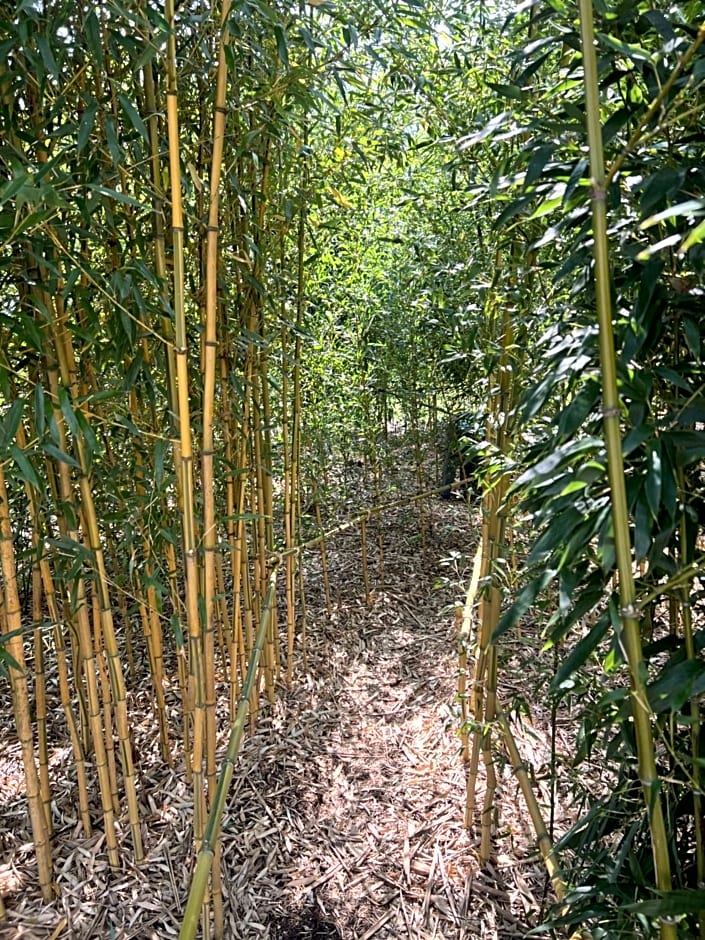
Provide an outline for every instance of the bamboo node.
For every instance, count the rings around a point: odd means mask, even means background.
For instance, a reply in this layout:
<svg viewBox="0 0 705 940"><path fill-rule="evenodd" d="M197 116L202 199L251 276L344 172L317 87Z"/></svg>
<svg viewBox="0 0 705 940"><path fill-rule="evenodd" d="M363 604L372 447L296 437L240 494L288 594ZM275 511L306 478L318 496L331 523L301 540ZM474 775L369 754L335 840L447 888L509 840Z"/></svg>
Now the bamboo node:
<svg viewBox="0 0 705 940"><path fill-rule="evenodd" d="M603 418L610 418L619 417L621 413L621 410L619 406L613 406L604 408L603 407L602 414Z"/></svg>
<svg viewBox="0 0 705 940"><path fill-rule="evenodd" d="M622 619L638 619L643 615L632 602L620 608L619 612Z"/></svg>

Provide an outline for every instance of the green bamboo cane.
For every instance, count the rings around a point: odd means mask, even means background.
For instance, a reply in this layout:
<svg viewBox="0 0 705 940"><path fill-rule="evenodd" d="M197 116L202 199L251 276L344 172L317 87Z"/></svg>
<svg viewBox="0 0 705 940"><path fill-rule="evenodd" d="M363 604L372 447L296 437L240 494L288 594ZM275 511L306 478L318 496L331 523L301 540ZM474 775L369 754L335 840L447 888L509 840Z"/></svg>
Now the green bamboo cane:
<svg viewBox="0 0 705 940"><path fill-rule="evenodd" d="M269 629L274 603L278 565L270 575L268 588L254 646L250 658L246 677L242 687L237 712L231 727L231 732L223 766L214 796L193 875L185 912L178 940L194 940L198 927L199 917L218 840L225 802L239 752L250 705L250 698L258 672L261 655Z"/></svg>
<svg viewBox="0 0 705 940"><path fill-rule="evenodd" d="M696 875L698 885L702 885L705 880L705 847L703 837L703 810L700 736L701 732L701 709L698 696L692 696L690 700L691 732L691 751L693 760L692 779L693 815L696 849ZM683 626L684 643L687 659L694 662L697 658L697 653L694 633L693 614L690 597L691 582L682 585L678 592ZM684 514L680 521L679 532L682 549L681 562L687 568L689 564L687 549L686 519ZM698 911L698 940L705 940L705 911ZM680 468L678 478L679 489L684 502L685 490L684 470Z"/></svg>
<svg viewBox="0 0 705 940"><path fill-rule="evenodd" d="M596 294L603 387L604 430L608 461L608 475L611 494L615 548L619 578L620 613L624 647L631 676L631 697L637 748L639 773L649 819L657 887L664 892L672 888L667 835L661 802L652 731L652 715L647 696L642 645L635 596L620 426L620 407L617 388L616 363L612 326L605 178L592 4L591 0L580 0L580 13L584 74L586 118L592 177L592 203ZM676 940L677 932L674 924L662 921L660 927L661 940Z"/></svg>

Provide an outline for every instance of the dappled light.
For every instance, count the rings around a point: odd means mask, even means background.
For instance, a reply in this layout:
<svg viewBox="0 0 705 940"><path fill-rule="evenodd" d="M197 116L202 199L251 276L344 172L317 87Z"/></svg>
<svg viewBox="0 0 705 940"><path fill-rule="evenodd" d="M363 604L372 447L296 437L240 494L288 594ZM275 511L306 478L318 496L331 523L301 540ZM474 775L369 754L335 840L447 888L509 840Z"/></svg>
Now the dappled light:
<svg viewBox="0 0 705 940"><path fill-rule="evenodd" d="M0 42L0 940L302 940L486 940L546 935L581 940L705 940L705 842L702 699L705 688L705 338L705 29L701 0L629 0L460 3L266 0L2 1Z"/></svg>

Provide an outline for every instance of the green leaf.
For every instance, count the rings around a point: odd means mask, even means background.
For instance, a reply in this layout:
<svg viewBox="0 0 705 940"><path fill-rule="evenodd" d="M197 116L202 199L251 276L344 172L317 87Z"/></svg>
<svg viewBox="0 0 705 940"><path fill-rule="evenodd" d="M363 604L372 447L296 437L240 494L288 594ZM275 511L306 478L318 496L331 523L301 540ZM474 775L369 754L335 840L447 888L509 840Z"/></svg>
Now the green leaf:
<svg viewBox="0 0 705 940"><path fill-rule="evenodd" d="M692 199L684 202L667 208L649 217L640 223L640 229L644 230L658 223L667 219L672 219L682 216L690 216L702 214L705 210L705 200L699 199Z"/></svg>
<svg viewBox="0 0 705 940"><path fill-rule="evenodd" d="M84 28L88 49L94 60L102 69L103 65L103 55L99 24L98 19L94 10L90 10L84 18Z"/></svg>
<svg viewBox="0 0 705 940"><path fill-rule="evenodd" d="M529 217L530 220L537 219L549 214L561 206L563 199L563 194L543 201Z"/></svg>
<svg viewBox="0 0 705 940"><path fill-rule="evenodd" d="M42 35L36 35L37 47L40 53L43 64L53 78L58 79L60 73L50 44L46 37Z"/></svg>
<svg viewBox="0 0 705 940"><path fill-rule="evenodd" d="M88 189L112 200L141 209L143 208L142 204L136 199L126 194L113 189L96 184L89 184Z"/></svg>
<svg viewBox="0 0 705 940"><path fill-rule="evenodd" d="M39 437L43 436L46 427L45 416L45 400L43 388L38 382L34 390L34 419L36 431Z"/></svg>
<svg viewBox="0 0 705 940"><path fill-rule="evenodd" d="M67 454L54 445L46 442L42 447L43 452L54 459L67 464L75 468L80 470L80 466L76 460L68 454Z"/></svg>
<svg viewBox="0 0 705 940"><path fill-rule="evenodd" d="M17 430L21 420L25 403L24 399L15 399L5 411L0 419L0 450L5 451L10 447L16 436Z"/></svg>
<svg viewBox="0 0 705 940"><path fill-rule="evenodd" d="M465 150L490 137L503 128L507 126L507 123L511 116L508 112L502 112L496 115L481 129L473 133L459 139L458 146L460 150Z"/></svg>
<svg viewBox="0 0 705 940"><path fill-rule="evenodd" d="M697 889L676 889L662 893L658 899L625 904L624 910L641 914L647 917L675 917L679 915L699 913L705 911L705 891Z"/></svg>
<svg viewBox="0 0 705 940"><path fill-rule="evenodd" d="M489 81L486 82L488 87L492 88L498 95L502 97L519 101L523 99L525 92L519 87L512 84L501 84Z"/></svg>
<svg viewBox="0 0 705 940"><path fill-rule="evenodd" d="M274 27L274 32L277 48L277 52L280 60L286 69L289 67L289 58L287 41L285 32L281 24L277 23Z"/></svg>
<svg viewBox="0 0 705 940"><path fill-rule="evenodd" d="M646 503L642 500L636 504L634 535L634 549L637 561L642 561L647 557L651 544L651 523L652 517Z"/></svg>
<svg viewBox="0 0 705 940"><path fill-rule="evenodd" d="M539 178L544 169L548 160L552 157L554 150L553 144L539 147L532 155L528 165L524 182L524 186L530 186L535 180Z"/></svg>
<svg viewBox="0 0 705 940"><path fill-rule="evenodd" d="M692 696L700 695L705 689L705 663L698 660L688 660L674 664L670 662L665 666L660 675L652 684L647 687L647 695L652 708L657 714L666 711L679 711Z"/></svg>
<svg viewBox="0 0 705 940"><path fill-rule="evenodd" d="M534 604L539 595L555 577L558 572L554 569L545 569L540 575L522 588L512 606L502 617L492 636L493 643L508 630L516 625Z"/></svg>
<svg viewBox="0 0 705 940"><path fill-rule="evenodd" d="M652 56L647 50L642 47L635 44L625 42L615 37L598 31L597 35L603 43L616 51L620 52L626 57L636 62L645 62L650 63L653 61Z"/></svg>
<svg viewBox="0 0 705 940"><path fill-rule="evenodd" d="M701 354L700 323L688 317L684 317L682 321L684 334L690 351L695 359L699 361Z"/></svg>
<svg viewBox="0 0 705 940"><path fill-rule="evenodd" d="M77 140L77 149L79 153L84 150L90 138L90 135L93 129L98 108L98 103L94 100L83 113L79 126Z"/></svg>
<svg viewBox="0 0 705 940"><path fill-rule="evenodd" d="M516 482L514 486L519 487L529 484L536 485L537 482L550 478L555 475L558 469L571 462L584 452L599 450L602 446L602 442L599 438L587 437L577 441L572 441L558 447L548 456L522 474Z"/></svg>
<svg viewBox="0 0 705 940"><path fill-rule="evenodd" d="M123 109L130 123L138 132L145 142L149 144L149 136L147 128L145 124L134 105L126 95L122 94L118 94L118 98Z"/></svg>
<svg viewBox="0 0 705 940"><path fill-rule="evenodd" d="M0 206L15 196L25 185L30 179L29 174L22 168L17 168L12 179L10 179L0 192Z"/></svg>
<svg viewBox="0 0 705 940"><path fill-rule="evenodd" d="M70 396L66 388L60 386L58 394L58 398L61 411L65 421L74 438L78 436L79 432L78 424L74 413Z"/></svg>
<svg viewBox="0 0 705 940"><path fill-rule="evenodd" d="M588 659L603 639L610 625L609 611L603 611L597 622L584 637L582 637L561 665L551 683L551 687L555 690L559 689Z"/></svg>
<svg viewBox="0 0 705 940"><path fill-rule="evenodd" d="M112 115L108 115L105 120L105 131L107 144L113 163L116 167L121 165L123 158L122 152L115 127L115 123Z"/></svg>
<svg viewBox="0 0 705 940"><path fill-rule="evenodd" d="M10 448L10 455L16 463L19 469L23 482L27 483L40 493L44 491L44 487L38 475L26 454L17 444L13 444Z"/></svg>
<svg viewBox="0 0 705 940"><path fill-rule="evenodd" d="M705 219L695 227L683 242L679 249L679 253L684 253L694 246L701 243L705 238Z"/></svg>

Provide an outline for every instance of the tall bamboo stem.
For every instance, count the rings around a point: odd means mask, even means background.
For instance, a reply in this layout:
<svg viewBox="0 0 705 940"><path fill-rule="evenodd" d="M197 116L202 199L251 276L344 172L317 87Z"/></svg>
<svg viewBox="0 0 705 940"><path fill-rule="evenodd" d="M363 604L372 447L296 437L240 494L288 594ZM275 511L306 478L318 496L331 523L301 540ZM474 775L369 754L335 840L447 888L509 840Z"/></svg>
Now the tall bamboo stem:
<svg viewBox="0 0 705 940"><path fill-rule="evenodd" d="M174 0L165 0L165 16L169 30L166 57L167 86L166 93L171 205L172 210L173 297L177 408L181 461L182 535L185 577L186 615L189 644L189 705L192 709L193 731L191 754L191 770L193 777L194 815L193 833L196 846L200 846L205 822L205 796L203 786L203 761L205 730L205 702L203 652L199 611L199 579L194 501L194 462L190 419L188 354L185 299L184 223L181 190L180 144L178 103L176 41Z"/></svg>
<svg viewBox="0 0 705 940"><path fill-rule="evenodd" d="M592 210L595 270L595 283L602 373L604 430L608 461L608 474L611 496L616 558L619 575L620 614L624 647L631 677L631 697L639 770L650 827L657 886L663 892L671 891L669 841L663 814L652 729L652 714L647 695L642 645L636 605L620 426L620 404L617 385L616 362L612 325L611 287L607 223L605 178L597 64L591 0L580 0L580 17L584 72L586 115L592 182ZM661 940L676 940L677 930L673 923L662 920L660 926Z"/></svg>

